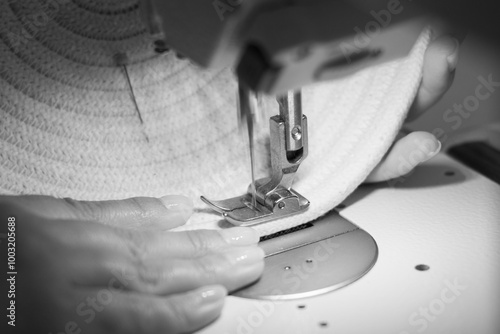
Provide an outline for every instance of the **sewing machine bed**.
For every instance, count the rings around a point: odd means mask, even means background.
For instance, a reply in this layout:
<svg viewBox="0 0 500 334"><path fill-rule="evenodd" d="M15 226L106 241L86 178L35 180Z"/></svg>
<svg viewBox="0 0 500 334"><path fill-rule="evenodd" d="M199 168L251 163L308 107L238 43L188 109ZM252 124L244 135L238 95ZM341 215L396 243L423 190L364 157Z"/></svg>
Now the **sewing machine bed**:
<svg viewBox="0 0 500 334"><path fill-rule="evenodd" d="M445 155L440 154L405 178L390 183L362 186L344 202L345 208L339 210L341 215L369 233L375 240L379 248L378 261L364 277L339 290L314 297L288 301L261 301L231 296L227 300L222 316L199 333L233 334L268 333L308 333L377 334L442 333L465 334L500 333L500 260L500 186Z"/></svg>

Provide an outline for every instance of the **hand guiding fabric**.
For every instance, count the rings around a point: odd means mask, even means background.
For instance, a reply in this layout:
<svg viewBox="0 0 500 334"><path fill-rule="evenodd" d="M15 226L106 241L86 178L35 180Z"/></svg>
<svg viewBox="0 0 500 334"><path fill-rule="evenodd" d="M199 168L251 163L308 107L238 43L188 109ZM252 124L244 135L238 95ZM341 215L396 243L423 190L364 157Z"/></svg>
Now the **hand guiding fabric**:
<svg viewBox="0 0 500 334"><path fill-rule="evenodd" d="M237 228L221 231L202 230L185 232L169 232L164 230L185 223L192 204L183 196L171 196L160 198L134 198L121 201L85 202L41 196L4 197L0 197L1 215L5 222L11 216L16 217L19 248L18 258L23 274L19 276L17 300L20 306L18 322L21 329L27 332L60 333L67 326L81 328L83 332L102 333L116 332L123 333L181 333L194 331L213 321L221 312L227 292L235 290L258 279L263 270L264 251L256 245L259 239L253 229Z"/></svg>
<svg viewBox="0 0 500 334"><path fill-rule="evenodd" d="M406 121L410 122L416 119L422 115L431 107L440 100L452 85L459 57L459 49L460 41L456 38L449 35L445 35L437 38L430 44L425 54L422 81ZM437 138L430 133L424 132L414 132L406 136L399 137L384 158L368 177L365 182L379 182L402 176L408 173L419 164L423 163L439 153L441 148L441 144Z"/></svg>

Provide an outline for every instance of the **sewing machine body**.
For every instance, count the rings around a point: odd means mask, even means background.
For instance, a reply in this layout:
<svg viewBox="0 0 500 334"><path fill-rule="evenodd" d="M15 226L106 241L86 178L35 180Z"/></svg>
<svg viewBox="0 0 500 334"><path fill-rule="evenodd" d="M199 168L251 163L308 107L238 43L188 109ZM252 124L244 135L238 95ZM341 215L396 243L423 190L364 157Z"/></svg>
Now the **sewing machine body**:
<svg viewBox="0 0 500 334"><path fill-rule="evenodd" d="M351 74L361 69L402 57L408 54L422 30L428 22L426 12L415 2L402 2L398 0L372 0L368 2L360 0L301 0L297 1L277 0L226 1L220 0L211 1L203 0L180 1L143 0L144 11L150 30L157 38L203 67L234 67L240 81L255 91L275 95L282 94L318 81L329 80Z"/></svg>
<svg viewBox="0 0 500 334"><path fill-rule="evenodd" d="M201 333L361 333L455 333L499 333L500 287L497 280L500 275L499 255L500 245L500 186L444 154L440 154L414 171L410 176L393 182L361 187L344 202L346 208L339 211L341 215L373 236L379 248L378 260L371 271L357 281L338 290L313 297L286 301L280 300L259 300L230 296L220 318ZM314 276L314 272L293 275L293 284L307 284L308 277Z"/></svg>
<svg viewBox="0 0 500 334"><path fill-rule="evenodd" d="M220 318L199 333L385 333L499 333L500 288L497 282L500 272L499 258L500 226L500 186L445 155L440 154L404 178L374 186L362 186L344 202L346 206L332 224L352 223L354 227L332 237L341 239L358 232L370 251L366 261L339 284L334 282L321 290L321 279L330 266L335 277L351 269L347 264L338 265L339 258L354 255L351 264L359 260L360 245L355 237L347 243L332 241L321 262L312 243L301 245L275 255L271 252L266 260L269 271L260 283L229 296ZM361 68L403 56L409 52L424 24L417 9L393 7L396 1L280 1L255 0L250 2L234 1L223 2L222 15L208 15L220 1L152 1L147 11L153 31L161 32L166 41L177 50L203 66L235 66L239 80L252 90L272 94L280 94L316 81L329 79L352 73ZM373 15L379 13L391 13L391 23L370 37L363 46L349 49L341 46L361 41L361 35L354 28L367 27L372 22L385 25ZM293 238L293 233L305 233L301 230L278 238Z"/></svg>

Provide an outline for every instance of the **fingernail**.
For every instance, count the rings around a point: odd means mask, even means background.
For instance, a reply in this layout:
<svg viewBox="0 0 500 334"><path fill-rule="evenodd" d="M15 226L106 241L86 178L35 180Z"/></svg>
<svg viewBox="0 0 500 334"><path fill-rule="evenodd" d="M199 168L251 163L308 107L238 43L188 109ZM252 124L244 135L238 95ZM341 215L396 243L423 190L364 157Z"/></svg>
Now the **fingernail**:
<svg viewBox="0 0 500 334"><path fill-rule="evenodd" d="M428 155L433 157L434 156L438 153L439 153L442 147L442 143L438 140L436 140L436 148L432 151L428 153Z"/></svg>
<svg viewBox="0 0 500 334"><path fill-rule="evenodd" d="M451 38L454 44L454 46L451 52L447 57L448 67L449 71L452 72L456 69L458 63L459 57L459 42L457 38Z"/></svg>
<svg viewBox="0 0 500 334"><path fill-rule="evenodd" d="M435 145L436 145L434 150L428 152L426 157L421 163L425 162L429 160L435 156L440 152L442 145L440 141L438 140L437 139Z"/></svg>
<svg viewBox="0 0 500 334"><path fill-rule="evenodd" d="M250 265L259 262L263 260L265 256L263 249L257 246L251 247L238 247L229 249L226 255L231 263L234 265Z"/></svg>
<svg viewBox="0 0 500 334"><path fill-rule="evenodd" d="M192 317L199 319L208 319L209 322L217 317L220 313L222 309L227 295L227 291L225 287L221 286L209 286L198 289L195 293L194 298L196 298L196 304L193 309L192 303L191 305L191 309L185 310L190 313Z"/></svg>
<svg viewBox="0 0 500 334"><path fill-rule="evenodd" d="M184 196L176 195L168 195L160 198L160 200L165 207L170 211L180 214L186 221L192 215L193 209L193 205L192 201L188 198Z"/></svg>
<svg viewBox="0 0 500 334"><path fill-rule="evenodd" d="M220 231L221 235L227 243L232 245L239 246L244 246L253 245L258 243L260 239L258 233L254 229L246 227L234 227L228 228Z"/></svg>
<svg viewBox="0 0 500 334"><path fill-rule="evenodd" d="M224 287L220 286L209 286L207 287L201 288L199 292L199 296L201 297L201 303L206 304L211 304L215 302L217 302L224 298L227 294L227 290Z"/></svg>

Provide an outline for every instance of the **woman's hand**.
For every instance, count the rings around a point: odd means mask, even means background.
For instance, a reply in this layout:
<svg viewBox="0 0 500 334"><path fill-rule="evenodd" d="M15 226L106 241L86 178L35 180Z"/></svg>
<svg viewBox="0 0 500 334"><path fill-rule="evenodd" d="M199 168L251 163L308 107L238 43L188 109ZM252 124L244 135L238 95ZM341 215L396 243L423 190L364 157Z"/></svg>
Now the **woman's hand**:
<svg viewBox="0 0 500 334"><path fill-rule="evenodd" d="M222 309L227 292L240 288L258 279L262 272L264 252L257 246L258 236L252 229L240 228L218 231L167 232L163 231L184 224L192 211L192 204L185 197L169 196L162 199L138 198L120 201L96 202L82 202L39 196L0 197L1 222L7 222L9 217L15 217L16 224L17 268L16 296L17 316L16 327L25 333L80 333L123 333L179 333L190 332L205 326L217 318ZM0 233L6 233L7 223L2 223L3 229Z"/></svg>
<svg viewBox="0 0 500 334"><path fill-rule="evenodd" d="M458 60L459 50L459 40L448 35L437 38L430 44L425 54L422 81L416 97L407 119L407 121L413 121L421 115L438 101L447 91L450 88L453 81ZM403 137L399 137L389 151L382 161L372 172L368 177L366 182L377 182L384 181L402 176L410 172L413 168L435 156L441 150L441 143L433 134L425 132L413 132Z"/></svg>

